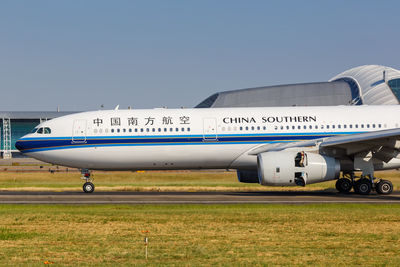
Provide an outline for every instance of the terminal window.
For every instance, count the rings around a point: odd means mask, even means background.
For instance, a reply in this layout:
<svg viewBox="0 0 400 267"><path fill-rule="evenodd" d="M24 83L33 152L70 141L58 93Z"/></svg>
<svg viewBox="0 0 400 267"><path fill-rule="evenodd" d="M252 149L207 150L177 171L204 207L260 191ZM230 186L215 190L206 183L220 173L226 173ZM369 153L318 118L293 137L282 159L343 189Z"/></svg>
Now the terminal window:
<svg viewBox="0 0 400 267"><path fill-rule="evenodd" d="M400 102L400 79L393 79L388 82L388 84L394 95L395 95L399 102Z"/></svg>

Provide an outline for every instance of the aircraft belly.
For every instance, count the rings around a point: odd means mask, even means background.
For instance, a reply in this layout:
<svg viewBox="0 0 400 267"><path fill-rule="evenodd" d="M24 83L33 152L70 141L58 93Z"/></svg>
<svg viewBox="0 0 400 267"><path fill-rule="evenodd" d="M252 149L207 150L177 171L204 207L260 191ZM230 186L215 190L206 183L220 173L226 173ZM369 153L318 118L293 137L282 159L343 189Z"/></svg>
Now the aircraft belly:
<svg viewBox="0 0 400 267"><path fill-rule="evenodd" d="M29 153L31 156L43 161L65 166L80 168L110 170L139 170L144 169L148 170L173 169L197 169L212 168L221 169L228 168L231 162L253 145L247 144L221 145L213 144L208 145L163 146L142 146L94 147L53 150L41 152Z"/></svg>

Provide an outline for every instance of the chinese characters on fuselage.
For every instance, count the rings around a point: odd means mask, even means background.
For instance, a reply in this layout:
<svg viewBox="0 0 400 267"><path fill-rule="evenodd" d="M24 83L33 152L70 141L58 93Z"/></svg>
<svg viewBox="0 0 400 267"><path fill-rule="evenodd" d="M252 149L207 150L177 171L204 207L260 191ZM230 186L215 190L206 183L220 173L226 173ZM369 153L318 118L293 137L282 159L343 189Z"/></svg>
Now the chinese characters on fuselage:
<svg viewBox="0 0 400 267"><path fill-rule="evenodd" d="M149 116L149 117L140 118L136 117L130 117L126 119L127 121L127 126L152 126L158 124L156 123L161 123L162 125L185 124L190 124L190 117L188 116L181 116L176 118L169 116L164 116L160 118L157 118ZM123 118L119 117L113 117L111 118L110 119L110 125L113 126L122 126L121 121L122 123ZM93 119L93 124L98 127L102 126L103 124L103 119L101 118L97 118Z"/></svg>

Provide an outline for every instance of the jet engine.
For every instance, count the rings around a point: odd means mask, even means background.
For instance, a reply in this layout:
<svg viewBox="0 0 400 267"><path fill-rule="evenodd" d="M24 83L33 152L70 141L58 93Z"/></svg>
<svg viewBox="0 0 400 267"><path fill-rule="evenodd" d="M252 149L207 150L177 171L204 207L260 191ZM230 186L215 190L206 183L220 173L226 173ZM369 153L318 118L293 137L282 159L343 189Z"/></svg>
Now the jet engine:
<svg viewBox="0 0 400 267"><path fill-rule="evenodd" d="M301 151L280 151L276 152L265 152L259 154L257 159L259 183L263 185L294 186L304 186L307 184L322 182L339 178L340 172L340 164L338 160L334 158L325 156L319 154Z"/></svg>

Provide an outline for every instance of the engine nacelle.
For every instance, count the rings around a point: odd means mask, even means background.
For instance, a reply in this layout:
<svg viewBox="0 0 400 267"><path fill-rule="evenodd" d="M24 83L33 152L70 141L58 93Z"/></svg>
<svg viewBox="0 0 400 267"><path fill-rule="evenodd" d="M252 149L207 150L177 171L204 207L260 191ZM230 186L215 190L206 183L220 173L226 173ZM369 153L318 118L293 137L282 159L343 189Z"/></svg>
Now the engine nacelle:
<svg viewBox="0 0 400 267"><path fill-rule="evenodd" d="M322 182L339 178L340 172L340 164L338 160L334 158L325 156L318 154L305 152L287 151L279 151L277 152L270 152L260 153L258 156L258 169L259 183L263 185L294 186L296 185L303 186L307 184Z"/></svg>
<svg viewBox="0 0 400 267"><path fill-rule="evenodd" d="M255 170L237 170L237 174L239 182L246 183L259 183L259 181L258 172Z"/></svg>

